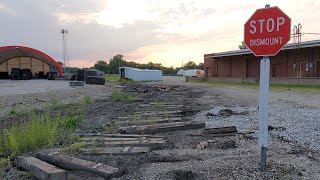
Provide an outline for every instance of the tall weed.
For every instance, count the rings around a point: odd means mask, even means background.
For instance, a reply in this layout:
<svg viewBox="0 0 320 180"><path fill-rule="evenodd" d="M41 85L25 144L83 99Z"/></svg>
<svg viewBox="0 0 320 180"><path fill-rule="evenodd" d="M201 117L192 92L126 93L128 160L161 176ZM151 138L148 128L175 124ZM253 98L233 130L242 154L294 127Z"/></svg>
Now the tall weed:
<svg viewBox="0 0 320 180"><path fill-rule="evenodd" d="M24 152L52 145L57 142L58 138L59 129L58 125L58 121L56 119L52 119L49 115L38 115L32 114L29 121L21 123L19 126L12 127L4 130L4 134L2 137L3 146L2 151L5 151L7 154L14 155Z"/></svg>

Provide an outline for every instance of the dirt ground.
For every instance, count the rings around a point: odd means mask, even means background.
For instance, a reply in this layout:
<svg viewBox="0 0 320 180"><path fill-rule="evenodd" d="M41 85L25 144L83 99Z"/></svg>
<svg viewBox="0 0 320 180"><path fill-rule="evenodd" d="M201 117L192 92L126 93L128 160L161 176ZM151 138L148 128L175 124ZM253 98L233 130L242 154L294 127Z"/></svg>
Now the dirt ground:
<svg viewBox="0 0 320 180"><path fill-rule="evenodd" d="M235 136L217 137L208 138L200 136L203 129L183 130L156 134L168 141L165 149L155 150L146 154L126 156L118 155L85 155L80 152L72 155L82 158L125 169L125 175L115 179L122 180L130 180L134 179L149 180L153 179L162 180L166 179L170 180L241 179L320 179L320 156L317 144L320 144L318 140L317 128L314 134L309 135L311 127L305 126L302 120L314 118L314 123L318 123L319 117L318 113L320 106L320 92L276 91L270 93L270 125L268 154L267 172L259 171L260 151L257 138L258 128L258 91L253 89L202 85L187 83L183 77L165 77L165 81L145 83L125 83L107 82L104 89L109 92L103 93L103 88L99 88L99 95L90 90L90 94L94 94L94 101L87 109L85 121L79 126L78 133L99 133L111 132L121 125L125 125L129 121L153 120L161 117L149 112L163 112L165 118L181 118L181 121L190 121L205 122L207 127L237 126L238 132ZM117 88L135 97L140 101L125 102L112 100L110 96L112 90ZM303 134L291 135L290 120L291 116L295 118L295 124L300 122L301 126L293 126L301 132L300 128L306 129L306 136L316 136L306 143ZM209 112L213 112L216 108L223 108L246 113L236 113L225 116L210 116ZM211 142L209 146L203 149L198 149L197 144L207 140ZM169 91L159 91L158 86L167 87ZM82 179L97 179L87 174ZM15 169L9 169L6 173L18 173ZM287 113L282 115L283 121L278 119L279 113ZM176 114L165 113L169 111L178 111ZM311 112L304 114L299 114L303 112ZM286 107L282 109L278 107Z"/></svg>

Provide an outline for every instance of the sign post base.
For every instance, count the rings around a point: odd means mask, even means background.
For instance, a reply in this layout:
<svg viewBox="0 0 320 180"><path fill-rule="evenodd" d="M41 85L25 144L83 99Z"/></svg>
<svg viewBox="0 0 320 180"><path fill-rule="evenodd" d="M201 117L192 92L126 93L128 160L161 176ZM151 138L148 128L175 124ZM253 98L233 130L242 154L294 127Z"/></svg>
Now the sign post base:
<svg viewBox="0 0 320 180"><path fill-rule="evenodd" d="M266 167L267 165L266 161L267 153L267 147L261 147L261 171L264 172L266 171Z"/></svg>

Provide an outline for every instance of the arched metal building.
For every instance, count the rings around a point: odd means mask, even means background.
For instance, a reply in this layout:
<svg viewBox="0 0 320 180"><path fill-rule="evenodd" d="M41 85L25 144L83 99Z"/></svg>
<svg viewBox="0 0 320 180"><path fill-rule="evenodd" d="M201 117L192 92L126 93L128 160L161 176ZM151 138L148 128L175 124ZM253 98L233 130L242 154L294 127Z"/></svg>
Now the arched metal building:
<svg viewBox="0 0 320 180"><path fill-rule="evenodd" d="M10 78L11 71L13 68L24 69L30 69L32 73L32 78L41 78L46 77L51 69L55 69L59 71L59 76L63 76L63 70L59 63L52 58L48 55L38 50L29 47L19 46L4 46L0 48L0 79Z"/></svg>

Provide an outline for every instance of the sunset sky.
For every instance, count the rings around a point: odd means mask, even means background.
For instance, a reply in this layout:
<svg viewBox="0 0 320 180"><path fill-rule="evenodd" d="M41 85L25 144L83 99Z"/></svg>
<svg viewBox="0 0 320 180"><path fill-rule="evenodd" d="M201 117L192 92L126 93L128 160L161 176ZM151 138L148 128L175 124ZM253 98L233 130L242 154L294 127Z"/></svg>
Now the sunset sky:
<svg viewBox="0 0 320 180"><path fill-rule="evenodd" d="M62 37L60 30L64 28L69 30L68 43L70 62L72 66L83 67L93 66L96 61L101 60L107 61L118 53L123 54L126 60L144 63L151 61L168 66L181 66L182 61L186 62L192 60L198 63L203 61L203 54L237 49L243 38L243 26L246 21L254 12L258 8L263 8L268 2L272 6L279 6L292 20L292 25L302 23L302 31L306 33L320 33L319 19L320 15L320 1L312 0L299 1L293 0L289 1L263 0L250 1L228 0L223 1L219 0L80 0L30 0L26 1L18 0L0 0L0 46L9 45L21 45L36 48L46 53L58 61L62 61ZM320 35L310 35L306 34L302 36L302 41L320 39Z"/></svg>

